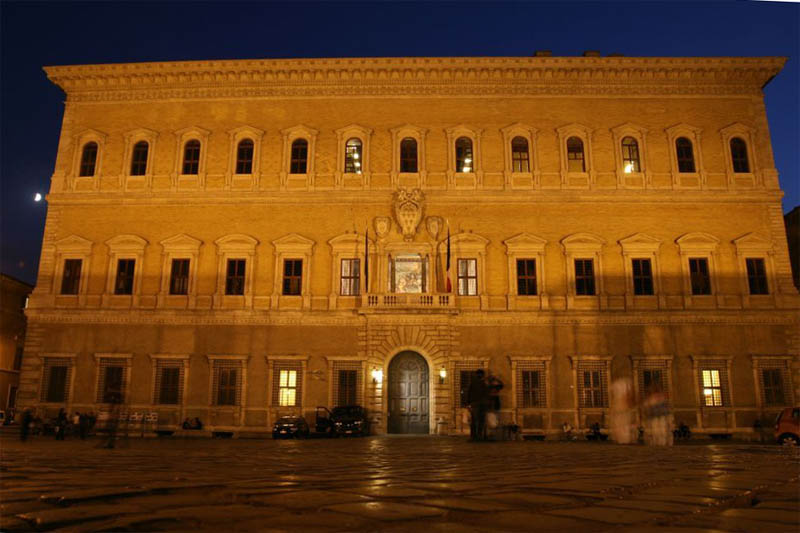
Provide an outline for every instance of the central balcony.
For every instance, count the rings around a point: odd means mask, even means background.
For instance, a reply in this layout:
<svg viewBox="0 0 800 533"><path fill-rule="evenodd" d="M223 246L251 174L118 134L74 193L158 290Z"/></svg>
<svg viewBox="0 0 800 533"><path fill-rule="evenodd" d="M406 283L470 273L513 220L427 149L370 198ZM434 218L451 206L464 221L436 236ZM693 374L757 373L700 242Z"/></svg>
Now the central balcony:
<svg viewBox="0 0 800 533"><path fill-rule="evenodd" d="M366 294L362 296L362 308L377 309L455 309L455 295L451 293L387 293L385 294Z"/></svg>

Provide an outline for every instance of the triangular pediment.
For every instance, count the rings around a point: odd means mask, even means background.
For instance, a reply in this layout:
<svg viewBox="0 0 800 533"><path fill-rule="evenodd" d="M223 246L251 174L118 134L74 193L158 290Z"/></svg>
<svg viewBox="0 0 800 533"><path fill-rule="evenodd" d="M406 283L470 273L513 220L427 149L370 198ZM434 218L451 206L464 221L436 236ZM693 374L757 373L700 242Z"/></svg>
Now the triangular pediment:
<svg viewBox="0 0 800 533"><path fill-rule="evenodd" d="M158 138L158 132L151 130L147 128L136 128L125 133L125 137L131 139L145 139L150 140Z"/></svg>
<svg viewBox="0 0 800 533"><path fill-rule="evenodd" d="M572 123L561 126L555 130L561 137L565 137L569 135L579 135L585 138L591 134L591 129L583 124L577 123Z"/></svg>
<svg viewBox="0 0 800 533"><path fill-rule="evenodd" d="M652 236L642 233L637 233L618 241L624 252L649 251L653 252L657 251L660 246L662 241Z"/></svg>
<svg viewBox="0 0 800 533"><path fill-rule="evenodd" d="M740 122L735 122L721 129L720 132L724 137L732 136L738 134L746 134L752 132L753 128L744 124Z"/></svg>
<svg viewBox="0 0 800 533"><path fill-rule="evenodd" d="M718 244L721 240L710 234L702 232L694 232L685 234L674 241L680 245L705 244L709 244L714 245Z"/></svg>
<svg viewBox="0 0 800 533"><path fill-rule="evenodd" d="M694 135L701 133L702 130L699 128L686 123L678 123L664 130L670 139L679 136L683 134Z"/></svg>
<svg viewBox="0 0 800 533"><path fill-rule="evenodd" d="M83 253L90 254L93 245L93 242L79 236L73 234L55 242L56 249L61 253L66 252Z"/></svg>
<svg viewBox="0 0 800 533"><path fill-rule="evenodd" d="M619 136L629 132L647 133L648 130L644 127L638 124L631 122L626 122L615 127L610 130L614 133Z"/></svg>
<svg viewBox="0 0 800 533"><path fill-rule="evenodd" d="M115 236L104 243L112 250L143 250L148 243L146 240L136 235L129 234Z"/></svg>
<svg viewBox="0 0 800 533"><path fill-rule="evenodd" d="M313 247L315 243L314 241L295 233L291 233L272 242L277 250L286 249L296 250L309 249Z"/></svg>
<svg viewBox="0 0 800 533"><path fill-rule="evenodd" d="M754 233L748 233L732 241L738 251L747 251L751 250L767 251L772 249L772 242Z"/></svg>
<svg viewBox="0 0 800 533"><path fill-rule="evenodd" d="M161 241L160 243L165 250L165 251L174 250L198 250L202 243L201 241L185 234L179 234Z"/></svg>
<svg viewBox="0 0 800 533"><path fill-rule="evenodd" d="M254 251L255 247L259 244L258 240L246 234L231 234L221 237L215 241L215 245L222 251L242 250L247 251Z"/></svg>
<svg viewBox="0 0 800 533"><path fill-rule="evenodd" d="M462 245L469 244L477 244L482 246L486 246L490 241L486 238L478 234L467 232L451 235L451 245L454 244Z"/></svg>
<svg viewBox="0 0 800 533"><path fill-rule="evenodd" d="M605 244L606 241L601 237L597 235L589 233L576 233L568 236L561 240L562 245L573 244L596 244L600 245Z"/></svg>
<svg viewBox="0 0 800 533"><path fill-rule="evenodd" d="M289 138L296 138L300 137L309 138L316 137L319 131L303 124L300 124L295 126L281 130L284 137Z"/></svg>
<svg viewBox="0 0 800 533"><path fill-rule="evenodd" d="M83 130L75 135L75 138L83 142L91 140L95 140L99 142L103 142L107 139L107 134L101 131L91 128Z"/></svg>
<svg viewBox="0 0 800 533"><path fill-rule="evenodd" d="M528 134L533 134L538 130L526 124L520 122L516 122L501 129L501 132L506 135L510 135L516 132Z"/></svg>
<svg viewBox="0 0 800 533"><path fill-rule="evenodd" d="M370 136L372 133L372 129L358 124L352 124L336 130L334 131L339 135L352 134L359 133L366 137Z"/></svg>

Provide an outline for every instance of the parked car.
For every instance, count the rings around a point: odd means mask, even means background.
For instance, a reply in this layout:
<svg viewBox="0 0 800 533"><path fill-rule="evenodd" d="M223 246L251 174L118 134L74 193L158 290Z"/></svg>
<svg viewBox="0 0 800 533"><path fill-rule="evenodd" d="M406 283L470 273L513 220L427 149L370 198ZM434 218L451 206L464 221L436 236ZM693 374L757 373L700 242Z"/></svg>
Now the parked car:
<svg viewBox="0 0 800 533"><path fill-rule="evenodd" d="M303 417L299 416L283 416L276 421L274 425L272 434L274 439L285 438L305 438L309 436L309 426Z"/></svg>
<svg viewBox="0 0 800 533"><path fill-rule="evenodd" d="M775 437L778 443L789 445L796 445L800 444L800 407L789 407L782 410L778 416L775 423Z"/></svg>
<svg viewBox="0 0 800 533"><path fill-rule="evenodd" d="M356 405L336 407L329 411L326 407L317 407L315 429L317 433L324 434L332 437L345 436L365 436L369 434L369 422L366 415L366 411L363 407Z"/></svg>

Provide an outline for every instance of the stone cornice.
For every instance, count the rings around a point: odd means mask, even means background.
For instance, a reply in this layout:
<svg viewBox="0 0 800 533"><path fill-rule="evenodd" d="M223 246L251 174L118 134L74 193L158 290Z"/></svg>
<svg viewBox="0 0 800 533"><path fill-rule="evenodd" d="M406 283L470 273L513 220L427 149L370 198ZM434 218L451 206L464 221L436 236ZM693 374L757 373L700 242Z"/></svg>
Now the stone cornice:
<svg viewBox="0 0 800 533"><path fill-rule="evenodd" d="M786 59L781 57L672 58L662 57L488 57L437 58L420 57L416 58L350 58L235 60L60 66L44 67L49 79L65 91L69 101L91 102L140 100L228 98L374 96L477 96L677 94L724 95L759 94L762 87L781 70Z"/></svg>

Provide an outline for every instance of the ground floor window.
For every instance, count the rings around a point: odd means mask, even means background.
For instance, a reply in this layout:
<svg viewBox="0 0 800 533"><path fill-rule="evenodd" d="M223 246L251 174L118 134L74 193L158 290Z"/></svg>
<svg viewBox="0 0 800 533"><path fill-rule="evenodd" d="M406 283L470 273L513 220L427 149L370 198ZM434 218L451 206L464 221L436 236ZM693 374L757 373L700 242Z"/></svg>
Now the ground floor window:
<svg viewBox="0 0 800 533"><path fill-rule="evenodd" d="M517 405L522 408L542 408L547 406L546 387L546 372L544 362L519 362L517 365Z"/></svg>
<svg viewBox="0 0 800 533"><path fill-rule="evenodd" d="M297 407L301 405L302 394L302 383L303 379L302 370L302 364L299 362L281 362L275 364L273 372L273 390L272 405L283 407Z"/></svg>
<svg viewBox="0 0 800 533"><path fill-rule="evenodd" d="M587 362L579 365L577 374L578 382L579 407L584 408L603 408L608 407L608 372L606 362Z"/></svg>
<svg viewBox="0 0 800 533"><path fill-rule="evenodd" d="M238 360L213 360L213 379L212 396L214 405L223 406L241 406L242 373L243 374L242 362Z"/></svg>
<svg viewBox="0 0 800 533"><path fill-rule="evenodd" d="M45 402L54 403L62 403L68 401L70 374L72 369L71 360L64 358L45 358L43 369L43 374L41 388L41 400Z"/></svg>
<svg viewBox="0 0 800 533"><path fill-rule="evenodd" d="M97 389L97 397L96 401L99 403L124 403L126 399L126 394L127 362L123 360L115 358L100 358L99 367Z"/></svg>
<svg viewBox="0 0 800 533"><path fill-rule="evenodd" d="M164 405L177 405L181 403L182 399L184 372L183 363L180 361L158 360L156 368L155 385L155 394L154 403Z"/></svg>

